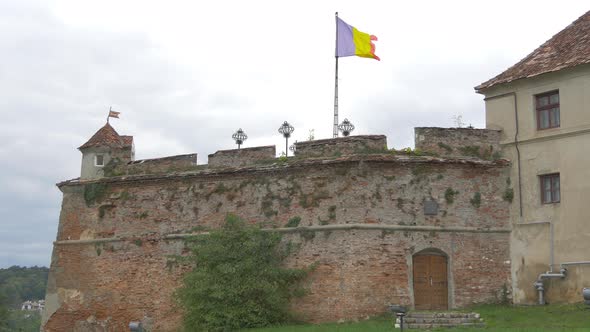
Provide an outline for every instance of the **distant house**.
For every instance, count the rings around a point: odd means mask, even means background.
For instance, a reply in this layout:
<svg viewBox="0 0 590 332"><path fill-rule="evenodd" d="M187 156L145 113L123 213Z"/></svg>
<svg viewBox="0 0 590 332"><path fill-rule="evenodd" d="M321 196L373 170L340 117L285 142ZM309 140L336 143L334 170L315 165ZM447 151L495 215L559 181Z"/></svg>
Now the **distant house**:
<svg viewBox="0 0 590 332"><path fill-rule="evenodd" d="M45 305L45 300L33 301L28 300L23 303L21 307L21 310L26 311L41 311L44 309Z"/></svg>

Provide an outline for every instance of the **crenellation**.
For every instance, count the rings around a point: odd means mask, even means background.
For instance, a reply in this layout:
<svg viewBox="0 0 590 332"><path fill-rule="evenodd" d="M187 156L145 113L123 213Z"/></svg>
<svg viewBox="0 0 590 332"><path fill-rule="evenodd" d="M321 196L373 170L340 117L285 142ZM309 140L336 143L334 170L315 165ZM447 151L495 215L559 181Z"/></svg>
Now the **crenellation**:
<svg viewBox="0 0 590 332"><path fill-rule="evenodd" d="M500 142L501 131L488 129L463 128L415 127L415 148L424 152L433 153L440 156L447 157L473 157L488 160L500 159L502 156Z"/></svg>
<svg viewBox="0 0 590 332"><path fill-rule="evenodd" d="M274 159L276 156L276 147L274 146L264 146L226 150L221 150L209 155L208 158L208 167L240 167L255 164L258 162Z"/></svg>
<svg viewBox="0 0 590 332"><path fill-rule="evenodd" d="M382 153L387 152L387 143L385 135L359 135L357 136L351 136L328 139L305 141L295 143L296 150L294 154L298 157L306 158L315 157L337 157L349 155L361 154Z"/></svg>

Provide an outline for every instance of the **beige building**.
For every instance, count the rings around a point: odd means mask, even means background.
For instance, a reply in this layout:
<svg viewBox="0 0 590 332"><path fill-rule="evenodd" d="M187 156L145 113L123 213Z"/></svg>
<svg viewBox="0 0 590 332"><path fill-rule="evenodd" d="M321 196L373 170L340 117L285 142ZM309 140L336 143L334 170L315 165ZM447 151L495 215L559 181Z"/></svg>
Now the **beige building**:
<svg viewBox="0 0 590 332"><path fill-rule="evenodd" d="M502 129L501 140L504 156L513 161L511 180L514 190L511 214L513 229L511 240L511 250L513 293L514 302L521 304L552 302L576 302L582 300L581 291L583 287L590 287L590 86L590 13L589 11L519 62L502 73L476 87L476 91L485 96L487 129Z"/></svg>

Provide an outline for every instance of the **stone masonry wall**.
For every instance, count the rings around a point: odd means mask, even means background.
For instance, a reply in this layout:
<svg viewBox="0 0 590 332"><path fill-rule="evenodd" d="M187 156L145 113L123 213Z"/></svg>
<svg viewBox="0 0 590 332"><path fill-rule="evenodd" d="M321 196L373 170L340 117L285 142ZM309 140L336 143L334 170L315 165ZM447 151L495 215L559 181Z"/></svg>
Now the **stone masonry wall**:
<svg viewBox="0 0 590 332"><path fill-rule="evenodd" d="M357 136L340 137L333 139L329 139L306 141L295 143L296 148L295 155L298 157L334 157L364 153L373 153L387 150L387 145L386 136L382 135L361 135Z"/></svg>
<svg viewBox="0 0 590 332"><path fill-rule="evenodd" d="M214 228L220 225L228 213L235 213L249 222L285 231L285 240L301 243L300 249L288 258L287 265L301 267L314 263L318 266L305 281L310 294L293 302L293 309L305 320L314 322L356 319L383 313L389 303L413 304L412 254L427 248L440 249L449 256L449 303L452 308L474 303L496 301L504 284L510 284L508 203L502 199L509 166L502 160L494 162L385 155L365 155L326 160L307 160L213 172L209 170L162 176L113 177L91 182L69 181L59 185L64 194L57 239L53 253L47 292L47 309L43 317L45 331L123 331L131 320L141 320L151 331L173 331L179 326L181 309L175 308L171 296L186 268L175 264L169 257L184 254L184 243L176 234L190 233L196 228ZM437 202L438 214L424 215L424 201ZM298 228L284 228L294 216L302 219ZM478 195L482 199L478 205L473 201Z"/></svg>
<svg viewBox="0 0 590 332"><path fill-rule="evenodd" d="M265 146L227 150L221 150L209 155L208 158L208 167L238 167L255 164L258 161L262 161L275 158L276 154L276 149L274 145L272 146Z"/></svg>
<svg viewBox="0 0 590 332"><path fill-rule="evenodd" d="M500 137L501 131L486 129L463 128L415 127L415 148L427 152L434 153L440 156L449 157L456 157L461 156L474 157L486 159L499 159L501 156Z"/></svg>
<svg viewBox="0 0 590 332"><path fill-rule="evenodd" d="M140 160L131 162L122 166L125 170L126 174L167 173L183 170L197 165L197 153L192 154L178 155L168 157Z"/></svg>

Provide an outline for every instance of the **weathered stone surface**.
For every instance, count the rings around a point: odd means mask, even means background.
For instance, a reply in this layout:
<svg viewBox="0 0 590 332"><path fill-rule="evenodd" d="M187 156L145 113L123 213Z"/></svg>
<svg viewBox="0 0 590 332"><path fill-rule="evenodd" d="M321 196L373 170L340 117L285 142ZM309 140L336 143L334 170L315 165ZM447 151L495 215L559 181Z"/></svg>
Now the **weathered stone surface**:
<svg viewBox="0 0 590 332"><path fill-rule="evenodd" d="M159 158L138 160L130 162L121 166L125 168L120 170L124 172L123 174L135 174L166 173L185 170L189 168L197 165L197 153L192 154L176 155L174 156Z"/></svg>
<svg viewBox="0 0 590 332"><path fill-rule="evenodd" d="M302 157L306 158L311 157L337 157L347 155L368 153L383 152L387 150L387 143L385 135L360 135L358 136L352 136L329 139L316 140L299 142L295 143L296 148L295 155L298 157Z"/></svg>
<svg viewBox="0 0 590 332"><path fill-rule="evenodd" d="M221 150L209 155L208 158L208 167L238 167L255 164L257 162L275 158L276 154L276 149L274 145L272 146L265 146L227 150Z"/></svg>
<svg viewBox="0 0 590 332"><path fill-rule="evenodd" d="M476 159L396 156L384 155L352 155L334 159L304 159L266 165L196 170L178 173L109 177L94 181L71 180L58 184L64 195L57 238L53 253L47 295L49 309L44 318L44 331L93 330L124 331L130 321L148 320L154 331L173 331L179 327L182 309L176 307L171 296L188 267L176 264L170 257L185 254L182 234L191 233L196 228L215 228L220 226L228 213L235 213L249 222L268 228L284 228L291 218L300 217L302 227L283 229L284 239L300 245L287 260L286 265L301 267L317 264L316 268L304 282L310 293L292 302L292 306L302 319L313 322L348 320L384 313L391 302L411 306L413 302L412 273L412 255L424 249L435 248L445 253L449 262L449 306L453 308L481 302L495 301L497 292L505 283L510 284L508 203L502 199L509 165L503 160L493 162ZM436 201L439 206L439 215L427 216L422 212L424 200ZM481 205L477 209L469 201L477 191L481 196ZM446 196L449 188L455 193L451 203Z"/></svg>
<svg viewBox="0 0 590 332"><path fill-rule="evenodd" d="M458 157L462 156L489 159L498 159L501 157L500 152L501 151L500 142L501 131L486 129L464 128L417 127L415 130L415 145L416 149L446 157Z"/></svg>

